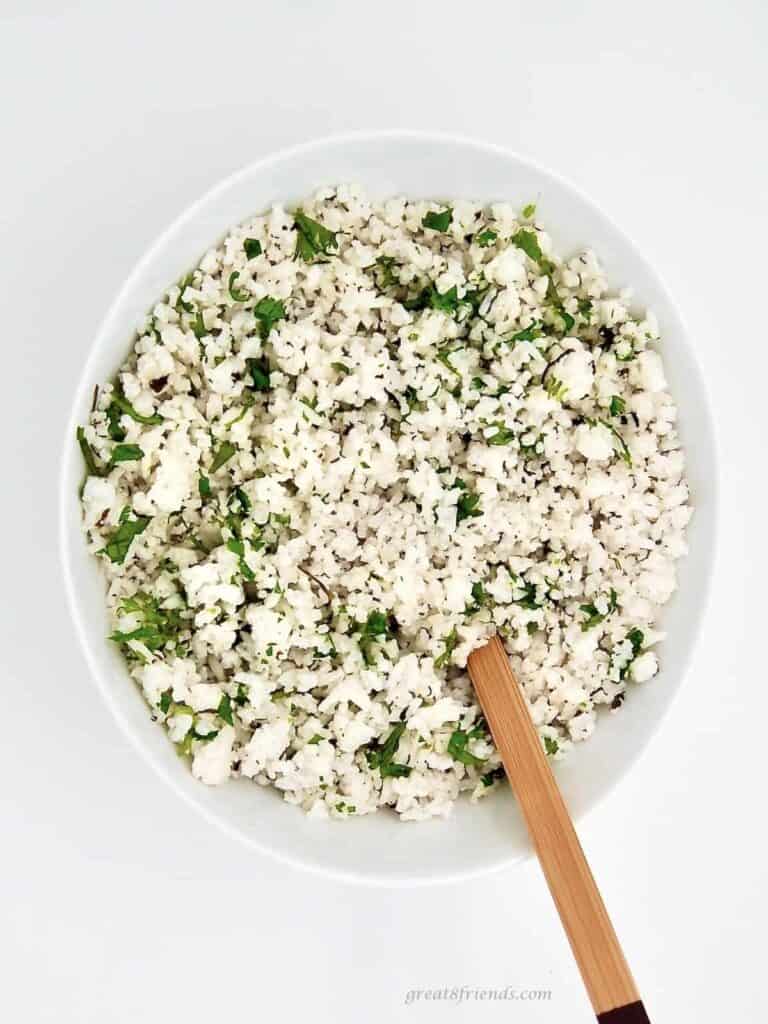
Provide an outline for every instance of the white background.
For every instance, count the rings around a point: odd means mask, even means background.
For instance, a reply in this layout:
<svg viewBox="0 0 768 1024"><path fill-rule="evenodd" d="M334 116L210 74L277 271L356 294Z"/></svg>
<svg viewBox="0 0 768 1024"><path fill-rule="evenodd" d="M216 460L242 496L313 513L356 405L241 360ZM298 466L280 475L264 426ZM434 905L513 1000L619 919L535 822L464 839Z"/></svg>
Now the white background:
<svg viewBox="0 0 768 1024"><path fill-rule="evenodd" d="M654 1022L765 1021L766 805L763 742L766 700L765 529L766 277L766 141L768 12L760 0L688 2L410 2L222 3L63 3L6 0L0 4L0 333L3 354L1 663L0 780L0 1013L10 1022L71 1024L224 1020L588 1022L593 1017L535 862L465 885L406 891L364 890L305 876L249 853L199 820L140 762L102 705L72 635L59 577L55 493L63 425L84 356L109 301L144 248L186 205L226 173L284 144L352 128L426 128L457 132L508 145L558 170L594 197L654 261L684 311L709 385L720 442L724 504L714 592L701 641L679 698L643 758L613 794L580 825L581 835ZM548 1004L403 1005L408 989L461 985L552 989Z"/></svg>

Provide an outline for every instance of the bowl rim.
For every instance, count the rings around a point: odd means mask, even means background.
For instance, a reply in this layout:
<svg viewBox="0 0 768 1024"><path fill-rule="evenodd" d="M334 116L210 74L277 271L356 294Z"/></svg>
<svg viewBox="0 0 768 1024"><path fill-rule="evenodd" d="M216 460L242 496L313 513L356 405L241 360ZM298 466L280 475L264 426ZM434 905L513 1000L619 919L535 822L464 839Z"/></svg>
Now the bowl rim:
<svg viewBox="0 0 768 1024"><path fill-rule="evenodd" d="M68 608L88 669L115 721L131 746L182 801L210 824L243 845L278 862L336 881L363 886L390 888L411 888L453 884L483 877L532 858L534 848L491 859L488 863L434 876L393 876L382 873L356 872L317 863L312 859L277 849L243 832L196 800L176 782L163 763L145 745L110 692L94 654L89 629L81 610L71 566L72 552L67 524L67 503L71 501L68 467L75 456L72 440L78 421L78 411L91 387L92 368L117 311L141 274L175 232L219 195L244 178L282 162L299 159L321 149L370 142L390 141L394 144L404 140L466 147L515 161L562 188L603 221L642 264L680 325L682 344L687 348L702 403L714 473L708 481L711 527L711 543L703 573L699 610L675 680L666 684L672 689L643 742L612 776L604 788L574 820L578 820L593 812L608 798L645 751L675 702L685 681L711 604L712 581L719 554L719 523L721 518L720 455L718 434L714 428L711 396L690 338L687 322L653 263L647 260L633 238L594 200L564 176L514 149L461 134L418 130L381 129L334 133L274 150L225 176L177 213L144 250L107 306L94 334L67 413L58 473L58 517L59 561Z"/></svg>

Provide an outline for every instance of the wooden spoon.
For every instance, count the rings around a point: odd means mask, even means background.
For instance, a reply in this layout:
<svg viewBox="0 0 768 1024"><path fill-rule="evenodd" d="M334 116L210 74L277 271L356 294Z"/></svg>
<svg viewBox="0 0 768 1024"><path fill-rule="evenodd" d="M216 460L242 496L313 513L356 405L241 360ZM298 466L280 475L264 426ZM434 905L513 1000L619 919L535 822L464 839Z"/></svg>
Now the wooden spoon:
<svg viewBox="0 0 768 1024"><path fill-rule="evenodd" d="M552 772L501 640L495 635L488 644L469 655L468 670L507 774L520 807L592 1004L600 1024L650 1024L643 1005Z"/></svg>

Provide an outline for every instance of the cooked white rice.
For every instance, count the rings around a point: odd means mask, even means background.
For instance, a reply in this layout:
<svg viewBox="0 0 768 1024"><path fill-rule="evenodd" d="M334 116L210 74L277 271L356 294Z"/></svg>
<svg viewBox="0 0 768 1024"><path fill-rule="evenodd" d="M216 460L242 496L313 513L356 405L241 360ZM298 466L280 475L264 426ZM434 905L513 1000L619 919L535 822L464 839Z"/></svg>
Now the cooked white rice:
<svg viewBox="0 0 768 1024"><path fill-rule="evenodd" d="M277 206L237 228L153 308L115 382L101 387L80 441L90 469L82 495L85 531L105 570L115 637L153 712L201 781L214 785L239 775L276 788L313 816L347 817L391 806L406 820L447 814L462 790L475 800L493 791L500 766L464 668L470 651L497 630L505 642L548 754L558 758L595 727L597 707L619 708L627 687L656 675L657 613L673 592L690 511L684 469L653 316L631 312L628 292L611 293L593 252L558 258L532 207L369 199L357 185L322 190L296 214Z"/></svg>

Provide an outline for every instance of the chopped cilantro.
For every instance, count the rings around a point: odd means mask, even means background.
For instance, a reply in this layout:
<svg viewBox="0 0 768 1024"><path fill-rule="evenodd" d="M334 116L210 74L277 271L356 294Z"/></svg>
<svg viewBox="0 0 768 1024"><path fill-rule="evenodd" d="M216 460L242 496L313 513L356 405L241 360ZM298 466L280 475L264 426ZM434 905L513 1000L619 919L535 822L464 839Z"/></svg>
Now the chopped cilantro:
<svg viewBox="0 0 768 1024"><path fill-rule="evenodd" d="M489 229L485 229L474 236L474 240L479 246L485 248L495 243L498 237L498 235L496 231Z"/></svg>
<svg viewBox="0 0 768 1024"><path fill-rule="evenodd" d="M209 472L212 474L222 467L226 462L234 456L237 450L235 446L227 441L223 441L214 455Z"/></svg>
<svg viewBox="0 0 768 1024"><path fill-rule="evenodd" d="M109 464L110 468L121 462L134 461L138 460L144 457L144 452L141 447L135 444L117 444L112 451Z"/></svg>
<svg viewBox="0 0 768 1024"><path fill-rule="evenodd" d="M533 323L527 327L513 335L511 339L512 342L525 341L533 341L541 337L542 333L540 325Z"/></svg>
<svg viewBox="0 0 768 1024"><path fill-rule="evenodd" d="M530 219L535 215L536 209L536 203L528 203L522 210L522 214L523 218Z"/></svg>
<svg viewBox="0 0 768 1024"><path fill-rule="evenodd" d="M232 726L234 725L231 700L228 694L224 693L221 698L220 702L217 709L217 713L228 725Z"/></svg>
<svg viewBox="0 0 768 1024"><path fill-rule="evenodd" d="M525 229L519 229L512 238L512 242L526 254L531 259L538 264L546 263L535 232Z"/></svg>
<svg viewBox="0 0 768 1024"><path fill-rule="evenodd" d="M145 415L138 413L130 402L126 399L121 390L116 388L111 403L119 412L124 413L136 421L144 425L158 425L162 423L163 419L159 414ZM111 415L116 417L116 412ZM110 417L109 409L108 411L108 417Z"/></svg>
<svg viewBox="0 0 768 1024"><path fill-rule="evenodd" d="M495 425L497 429L492 436L485 438L487 444L498 446L510 444L514 440L515 436L514 432L499 421Z"/></svg>
<svg viewBox="0 0 768 1024"><path fill-rule="evenodd" d="M209 478L201 474L198 478L198 490L200 498L204 500L211 497L211 488Z"/></svg>
<svg viewBox="0 0 768 1024"><path fill-rule="evenodd" d="M401 738L406 728L405 723L399 721L392 729L384 743L371 746L366 751L366 757L370 768L378 768L382 777L408 777L412 771L411 766L395 763L393 759L396 753Z"/></svg>
<svg viewBox="0 0 768 1024"><path fill-rule="evenodd" d="M588 325L590 323L593 306L591 301L587 299L578 299L578 311Z"/></svg>
<svg viewBox="0 0 768 1024"><path fill-rule="evenodd" d="M355 624L355 628L360 631L358 642L366 665L370 667L376 663L375 649L377 642L381 642L379 638L386 640L392 637L388 618L384 613L375 610L370 612L364 625Z"/></svg>
<svg viewBox="0 0 768 1024"><path fill-rule="evenodd" d="M119 442L124 440L126 436L126 432L120 422L122 411L116 402L112 401L108 407L106 412L108 423L108 432L111 439Z"/></svg>
<svg viewBox="0 0 768 1024"><path fill-rule="evenodd" d="M548 756L553 756L559 752L559 745L557 741L548 736L544 736L543 740L545 751Z"/></svg>
<svg viewBox="0 0 768 1024"><path fill-rule="evenodd" d="M446 345L437 350L436 357L439 362L447 368L454 375L461 378L461 372L450 362L450 356L455 352L459 350L462 346L456 346Z"/></svg>
<svg viewBox="0 0 768 1024"><path fill-rule="evenodd" d="M226 541L227 549L238 556L238 563L239 571L246 580L251 581L255 580L255 574L245 560L245 544L243 540L238 537L233 537Z"/></svg>
<svg viewBox="0 0 768 1024"><path fill-rule="evenodd" d="M348 375L352 373L352 371L346 364L339 362L332 362L331 367L335 370L345 375Z"/></svg>
<svg viewBox="0 0 768 1024"><path fill-rule="evenodd" d="M449 315L453 315L457 310L459 305L459 301L457 291L457 286L455 284L444 293L440 293L433 285L429 288L428 304L434 309L442 311Z"/></svg>
<svg viewBox="0 0 768 1024"><path fill-rule="evenodd" d="M478 767L484 764L484 760L474 755L466 749L467 744L470 738L467 732L457 729L452 734L449 740L447 751L456 761L469 766Z"/></svg>
<svg viewBox="0 0 768 1024"><path fill-rule="evenodd" d="M126 506L121 513L117 527L113 532L105 548L98 552L106 554L113 563L118 564L123 563L133 539L145 531L150 521L150 517L137 516L130 520L131 510Z"/></svg>
<svg viewBox="0 0 768 1024"><path fill-rule="evenodd" d="M615 395L611 397L609 411L611 416L619 416L625 413L626 407L626 403L624 399Z"/></svg>
<svg viewBox="0 0 768 1024"><path fill-rule="evenodd" d="M491 787L496 780L503 778L504 774L504 769L500 766L481 776L481 782L486 787Z"/></svg>
<svg viewBox="0 0 768 1024"><path fill-rule="evenodd" d="M119 610L122 615L136 615L140 624L131 631L114 631L108 639L121 644L126 644L132 640L140 641L149 651L158 651L171 644L176 644L182 627L181 610L177 608L163 608L159 599L141 591L123 600Z"/></svg>
<svg viewBox="0 0 768 1024"><path fill-rule="evenodd" d="M453 212L452 208L447 208L439 212L430 211L423 216L422 221L422 226L429 229L439 232L443 232L447 231L452 221L452 216Z"/></svg>
<svg viewBox="0 0 768 1024"><path fill-rule="evenodd" d="M76 437L85 462L88 474L94 476L104 476L104 471L98 464L97 459L92 447L86 438L83 427L78 426L76 432Z"/></svg>
<svg viewBox="0 0 768 1024"><path fill-rule="evenodd" d="M260 359L254 358L247 358L246 363L247 367L252 379L252 386L254 390L264 392L271 390L269 363L264 356Z"/></svg>
<svg viewBox="0 0 768 1024"><path fill-rule="evenodd" d="M241 289L236 285L240 275L238 271L233 271L230 275L228 281L228 290L232 299L237 302L247 302L251 297L251 293L246 289Z"/></svg>
<svg viewBox="0 0 768 1024"><path fill-rule="evenodd" d="M249 260L262 254L262 247L260 241L249 237L244 240L244 248L246 256Z"/></svg>
<svg viewBox="0 0 768 1024"><path fill-rule="evenodd" d="M444 646L443 652L439 656L434 659L434 666L439 669L447 666L450 662L453 653L458 644L458 635L455 627L441 641Z"/></svg>
<svg viewBox="0 0 768 1024"><path fill-rule="evenodd" d="M456 510L456 519L457 525L464 520L469 518L482 516L484 512L479 508L480 496L473 492L463 489L457 502ZM457 484L462 482L457 481Z"/></svg>
<svg viewBox="0 0 768 1024"><path fill-rule="evenodd" d="M619 453L624 462L631 468L633 464L630 451L624 439L618 431L609 421L602 419L598 421L607 428L611 432L619 447Z"/></svg>
<svg viewBox="0 0 768 1024"><path fill-rule="evenodd" d="M253 307L253 313L259 323L260 334L263 341L267 339L274 324L286 317L286 312L283 301L266 296Z"/></svg>
<svg viewBox="0 0 768 1024"><path fill-rule="evenodd" d="M204 322L202 311L198 309L196 312L192 327L193 332L198 340L205 336L208 332Z"/></svg>
<svg viewBox="0 0 768 1024"><path fill-rule="evenodd" d="M609 598L607 611L604 613L599 612L594 602L586 604L580 605L580 609L587 617L581 624L582 631L586 632L604 621L617 607L617 594L615 589L611 588Z"/></svg>
<svg viewBox="0 0 768 1024"><path fill-rule="evenodd" d="M327 257L331 255L331 250L338 250L337 233L329 230L317 221L310 218L304 214L303 210L299 209L294 213L294 225L297 233L296 246L293 259L300 258L309 263L314 262L317 257Z"/></svg>

